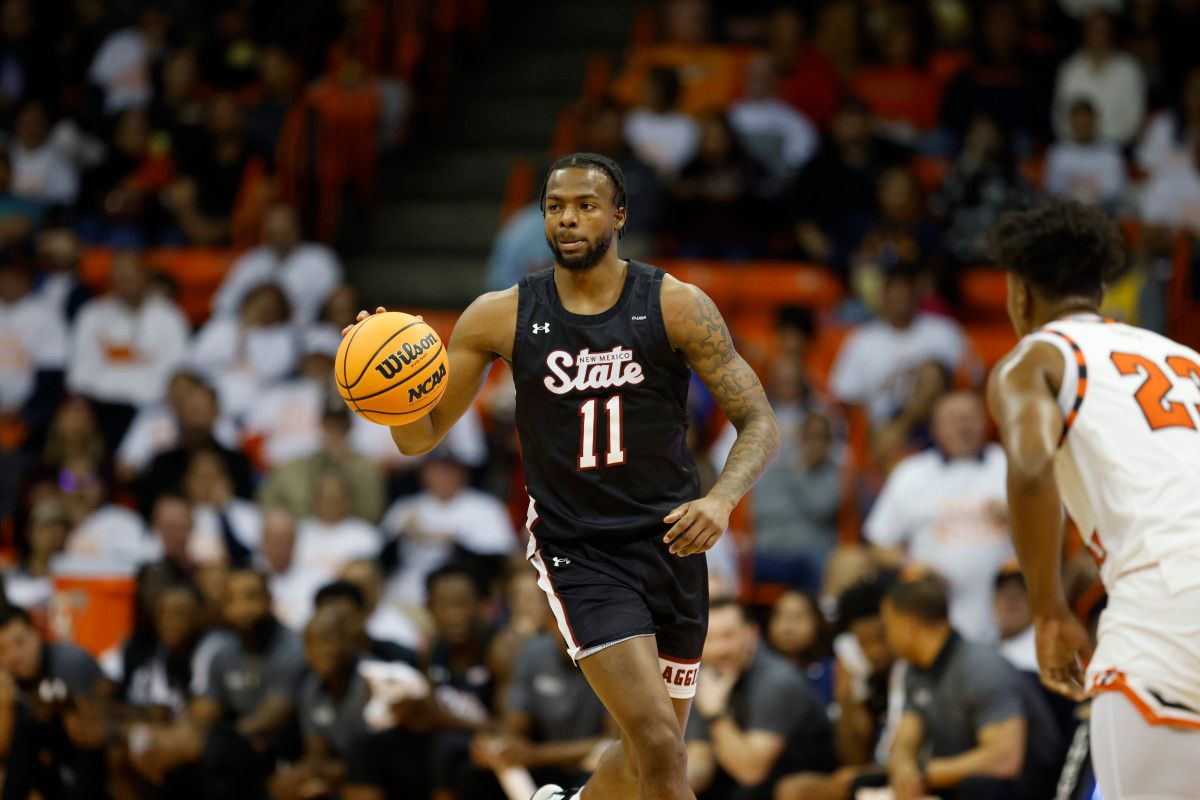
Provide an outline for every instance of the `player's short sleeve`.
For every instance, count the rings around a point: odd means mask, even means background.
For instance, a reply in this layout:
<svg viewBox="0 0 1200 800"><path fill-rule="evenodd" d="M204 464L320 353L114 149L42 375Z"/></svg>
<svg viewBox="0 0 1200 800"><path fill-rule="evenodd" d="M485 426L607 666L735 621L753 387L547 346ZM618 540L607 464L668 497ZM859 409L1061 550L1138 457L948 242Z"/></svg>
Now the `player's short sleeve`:
<svg viewBox="0 0 1200 800"><path fill-rule="evenodd" d="M1014 718L1027 716L1025 708L1020 674L998 653L981 649L963 664L962 698L970 713L972 724L977 732L984 727Z"/></svg>

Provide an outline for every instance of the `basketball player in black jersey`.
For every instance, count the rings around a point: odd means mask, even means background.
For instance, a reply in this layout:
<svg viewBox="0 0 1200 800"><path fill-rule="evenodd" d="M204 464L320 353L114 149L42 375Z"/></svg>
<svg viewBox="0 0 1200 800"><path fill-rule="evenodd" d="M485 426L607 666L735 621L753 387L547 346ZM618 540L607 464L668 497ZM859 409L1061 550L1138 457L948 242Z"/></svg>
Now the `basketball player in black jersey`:
<svg viewBox="0 0 1200 800"><path fill-rule="evenodd" d="M623 732L585 786L578 793L548 785L537 792L535 800L695 800L687 782L683 729L695 690L708 619L706 552L725 531L731 511L774 457L780 440L777 425L757 376L735 350L720 312L703 292L651 266L619 257L615 242L627 220L624 180L618 165L603 156L581 152L552 165L542 195L546 235L556 260L553 268L528 276L511 289L482 295L463 312L448 343L449 384L439 404L422 420L390 429L400 450L410 456L430 451L471 404L496 356L510 364L516 385L516 416L530 501L528 558L536 569L570 653ZM739 433L717 484L701 498L697 471L685 445L687 384L694 369Z"/></svg>

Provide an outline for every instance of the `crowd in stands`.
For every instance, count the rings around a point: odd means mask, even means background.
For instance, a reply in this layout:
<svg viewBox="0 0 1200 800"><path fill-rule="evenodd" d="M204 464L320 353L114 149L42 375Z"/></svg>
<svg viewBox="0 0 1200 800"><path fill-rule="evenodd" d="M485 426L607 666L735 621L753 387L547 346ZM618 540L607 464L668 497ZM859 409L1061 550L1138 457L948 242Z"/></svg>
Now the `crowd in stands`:
<svg viewBox="0 0 1200 800"><path fill-rule="evenodd" d="M43 797L490 800L529 780L577 784L619 733L571 662L524 554L523 507L510 388L502 375L429 458L402 458L386 430L351 415L329 380L340 331L363 305L307 206L269 187L294 104L314 87L372 76L379 143L396 140L406 92L355 49L374 3L112 3L2 0L0 25L0 552L7 560L0 623L0 739L5 798ZM999 214L1052 193L1141 219L1145 252L1160 253L1176 228L1200 233L1200 75L1193 52L1200 11L1182 2L832 0L795 6L667 0L653 41L634 43L609 98L585 110L579 146L616 157L629 181L625 255L810 259L836 269L852 300L835 309L781 308L762 375L786 439L737 526L710 556L713 604L699 690L688 730L689 778L701 800L844 798L890 784L898 797L1053 798L1092 797L1081 714L1038 687L1029 606L1007 537L1003 453L993 444L978 389L984 372L959 323L959 270L985 260L984 233ZM58 581L100 575L129 578L132 609L116 640L89 653L75 646ZM197 326L146 246L244 244ZM550 262L539 209L521 209L500 233L487 280L499 288ZM696 384L691 436L706 483L721 469L733 435ZM831 315L853 325L826 375L811 369L815 330ZM1069 558L1071 599L1095 623L1095 575L1085 550ZM101 243L115 250L103 289L81 280L81 248ZM866 419L866 467L846 480L854 415Z"/></svg>

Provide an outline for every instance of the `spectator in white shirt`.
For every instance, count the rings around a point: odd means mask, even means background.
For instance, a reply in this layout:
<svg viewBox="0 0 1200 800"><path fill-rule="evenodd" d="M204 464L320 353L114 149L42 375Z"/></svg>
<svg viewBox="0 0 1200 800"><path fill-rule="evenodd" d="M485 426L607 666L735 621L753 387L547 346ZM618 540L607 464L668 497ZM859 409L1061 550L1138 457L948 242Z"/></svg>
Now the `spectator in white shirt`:
<svg viewBox="0 0 1200 800"><path fill-rule="evenodd" d="M297 377L266 390L259 397L245 418L244 435L262 441L261 457L267 467L272 468L318 451L322 443L323 429L322 424L326 399L336 391L333 382L333 363L341 338L336 330L326 326L316 326L301 333L299 373Z"/></svg>
<svg viewBox="0 0 1200 800"><path fill-rule="evenodd" d="M1055 88L1054 111L1054 128L1060 139L1070 136L1070 108L1075 99L1086 98L1093 103L1098 113L1101 139L1119 145L1129 144L1138 132L1145 112L1146 81L1140 66L1132 56L1115 48L1112 18L1102 10L1090 15L1084 24L1082 49L1066 60L1059 69Z"/></svg>
<svg viewBox="0 0 1200 800"><path fill-rule="evenodd" d="M180 415L187 397L191 391L203 385L196 373L181 368L172 375L163 401L139 409L116 451L116 469L118 478L125 482L132 481L158 456L177 447L180 441ZM227 416L221 416L212 428L213 437L222 447L232 448L237 446L237 430Z"/></svg>
<svg viewBox="0 0 1200 800"><path fill-rule="evenodd" d="M932 432L936 447L906 458L892 471L864 526L864 534L884 563L895 567L906 561L927 566L942 575L950 586L950 617L956 630L969 638L995 642L998 632L992 608L992 584L1001 567L1013 556L1006 518L1006 462L1002 448L986 442L986 414L981 398L973 392L957 391L944 396L934 408Z"/></svg>
<svg viewBox="0 0 1200 800"><path fill-rule="evenodd" d="M191 560L198 564L225 563L240 567L250 562L253 554L260 546L262 538L262 516L257 504L235 495L234 483L225 460L221 453L214 448L201 448L191 454L183 479L183 494L191 506L194 529L189 542L188 553Z"/></svg>
<svg viewBox="0 0 1200 800"><path fill-rule="evenodd" d="M1101 205L1110 210L1117 210L1126 186L1125 164L1118 147L1110 142L1101 142L1098 137L1096 111L1091 101L1081 97L1071 104L1070 117L1071 137L1059 141L1050 148L1046 160L1046 191L1053 196L1062 196L1086 204Z"/></svg>
<svg viewBox="0 0 1200 800"><path fill-rule="evenodd" d="M349 515L349 491L341 474L330 470L318 479L310 516L300 522L297 529L295 558L300 568L321 570L329 581L350 561L361 558L377 558L383 545L378 529L363 520Z"/></svg>
<svg viewBox="0 0 1200 800"><path fill-rule="evenodd" d="M1190 163L1192 151L1200 136L1200 67L1192 67L1186 74L1177 100L1171 107L1158 112L1149 119L1138 141L1134 156L1137 166L1152 178L1163 172Z"/></svg>
<svg viewBox="0 0 1200 800"><path fill-rule="evenodd" d="M67 510L58 499L47 497L36 503L30 512L24 537L18 540L19 562L4 572L3 580L4 598L10 603L21 607L43 619L47 613L53 589L50 570L52 558L62 552L70 528Z"/></svg>
<svg viewBox="0 0 1200 800"><path fill-rule="evenodd" d="M1018 563L1014 559L1002 567L994 582L993 607L999 635L999 648L1002 655L1018 670L1036 675L1039 671L1036 654L1036 645L1032 612L1025 582Z"/></svg>
<svg viewBox="0 0 1200 800"><path fill-rule="evenodd" d="M277 284L268 282L253 288L243 297L239 313L233 317L214 317L201 328L192 343L188 357L189 364L217 389L223 411L238 420L247 413L266 389L291 374L298 359L297 333L290 321L290 310L286 296Z"/></svg>
<svg viewBox="0 0 1200 800"><path fill-rule="evenodd" d="M887 276L882 297L879 319L862 325L850 334L839 351L830 376L830 390L841 402L865 405L873 426L882 426L894 420L904 411L920 417L922 409L914 408L912 401L922 367L933 363L952 373L962 362L967 354L965 337L959 325L948 318L918 312L914 275L905 271L894 271Z"/></svg>
<svg viewBox="0 0 1200 800"><path fill-rule="evenodd" d="M153 4L145 4L140 11L136 27L123 28L110 33L100 45L89 68L89 81L104 93L104 111L110 116L129 108L140 108L149 105L153 95L153 85L151 77L151 63L160 56L165 45L171 19L165 9Z"/></svg>
<svg viewBox="0 0 1200 800"><path fill-rule="evenodd" d="M417 623L395 603L383 600L384 577L377 561L373 559L357 559L350 562L342 569L339 578L357 586L362 593L366 604L366 633L374 639L397 643L420 652L424 648L425 637Z"/></svg>
<svg viewBox="0 0 1200 800"><path fill-rule="evenodd" d="M58 476L58 485L73 525L64 549L70 555L82 560L119 565L139 564L151 561L157 557L155 540L149 533L141 516L125 507L108 502L110 489L93 464L85 459L74 457L65 462Z"/></svg>
<svg viewBox="0 0 1200 800"><path fill-rule="evenodd" d="M277 282L288 297L297 323L308 324L316 321L323 305L342 280L342 270L335 254L325 245L301 241L300 223L295 208L283 203L277 203L268 209L264 217L263 244L246 252L235 261L213 299L214 314L223 317L236 317L243 299L252 289L265 282Z"/></svg>
<svg viewBox="0 0 1200 800"><path fill-rule="evenodd" d="M751 57L746 67L746 92L742 99L733 104L729 112L729 119L742 144L753 157L779 177L785 177L795 172L812 158L820 144L820 133L805 116L780 97L778 87L779 80L773 60L765 53Z"/></svg>
<svg viewBox="0 0 1200 800"><path fill-rule="evenodd" d="M467 469L447 452L437 451L420 467L422 491L415 496L398 500L385 514L383 528L388 537L398 539L401 567L389 580L386 597L407 606L419 606L425 601L425 578L449 559L457 548L482 556L506 555L517 549L519 543L506 507L492 495L469 487Z"/></svg>
<svg viewBox="0 0 1200 800"><path fill-rule="evenodd" d="M1169 241L1171 232L1183 230L1200 236L1200 169L1196 166L1200 160L1200 140L1191 146L1191 157L1183 164L1173 164L1172 168L1161 170L1153 176L1141 194L1139 216L1148 229L1146 238L1164 244Z"/></svg>
<svg viewBox="0 0 1200 800"><path fill-rule="evenodd" d="M69 205L75 201L79 191L79 172L71 157L51 136L51 124L44 104L35 100L25 104L19 112L14 125L15 139L10 148L12 167L12 190L15 195L38 201L47 206Z"/></svg>
<svg viewBox="0 0 1200 800"><path fill-rule="evenodd" d="M34 394L39 372L62 371L66 357L67 331L63 321L43 298L31 292L31 281L27 270L12 261L2 261L0 265L0 420L16 417Z"/></svg>
<svg viewBox="0 0 1200 800"><path fill-rule="evenodd" d="M163 398L170 376L183 360L190 328L182 312L173 303L150 291L148 274L138 253L124 250L113 257L110 293L86 303L77 317L67 368L66 381L69 389L94 401L108 440L115 448L138 407L157 402Z"/></svg>
<svg viewBox="0 0 1200 800"><path fill-rule="evenodd" d="M275 508L263 512L262 545L257 559L268 577L275 616L285 625L299 633L311 618L315 593L330 578L324 570L300 565L295 558L296 542L296 526L293 516L285 509Z"/></svg>
<svg viewBox="0 0 1200 800"><path fill-rule="evenodd" d="M629 111L625 119L625 138L633 152L643 161L653 167L663 176L674 176L697 154L700 140L700 127L695 120L677 109L682 84L675 70L667 68L655 68L646 79L642 105Z"/></svg>

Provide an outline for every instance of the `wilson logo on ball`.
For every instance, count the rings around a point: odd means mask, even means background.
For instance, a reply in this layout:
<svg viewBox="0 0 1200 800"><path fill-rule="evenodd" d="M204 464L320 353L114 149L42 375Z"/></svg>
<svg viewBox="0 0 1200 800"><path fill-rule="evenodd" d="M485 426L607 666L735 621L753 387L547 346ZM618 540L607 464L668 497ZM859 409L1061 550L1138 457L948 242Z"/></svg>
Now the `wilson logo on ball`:
<svg viewBox="0 0 1200 800"><path fill-rule="evenodd" d="M447 368L444 362L437 371L424 381L410 388L408 393L409 401L411 402L421 398L441 384L447 372Z"/></svg>
<svg viewBox="0 0 1200 800"><path fill-rule="evenodd" d="M403 367L410 364L437 343L437 336L431 333L413 343L405 343L399 350L374 367L384 379L392 379L402 371Z"/></svg>

